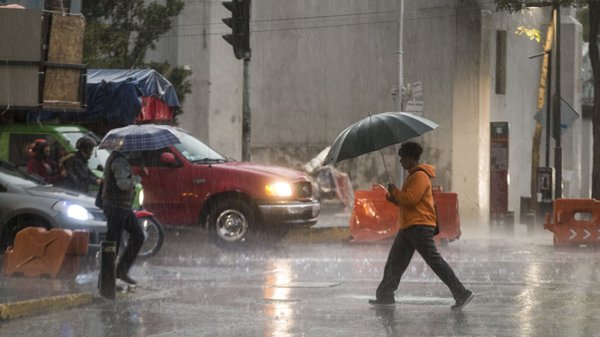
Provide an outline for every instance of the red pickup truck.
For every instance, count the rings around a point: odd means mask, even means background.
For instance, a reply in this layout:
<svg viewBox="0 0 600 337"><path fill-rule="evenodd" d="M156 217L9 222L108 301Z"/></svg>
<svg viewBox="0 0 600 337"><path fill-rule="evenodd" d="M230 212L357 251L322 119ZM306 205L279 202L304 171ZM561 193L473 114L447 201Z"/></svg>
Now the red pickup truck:
<svg viewBox="0 0 600 337"><path fill-rule="evenodd" d="M310 178L306 173L282 167L245 162L237 162L223 156L180 128L171 128L181 143L159 150L130 153L129 159L138 174L144 166L148 172L143 178L142 183L144 195L143 205L157 217L165 225L201 225L207 228L211 237L220 245L236 245L246 241L255 234L267 230L277 231L296 226L310 227L316 223L320 208L318 200L314 197Z"/></svg>

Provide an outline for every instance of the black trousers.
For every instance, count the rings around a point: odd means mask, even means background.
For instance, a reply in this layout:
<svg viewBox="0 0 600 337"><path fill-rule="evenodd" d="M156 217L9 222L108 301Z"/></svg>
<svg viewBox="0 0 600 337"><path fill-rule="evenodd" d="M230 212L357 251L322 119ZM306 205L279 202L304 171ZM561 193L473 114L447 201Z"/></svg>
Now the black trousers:
<svg viewBox="0 0 600 337"><path fill-rule="evenodd" d="M451 268L438 252L433 239L435 229L431 226L415 225L399 231L390 250L387 261L385 266L383 278L377 289L376 294L377 299L382 300L392 300L400 282L402 276L409 264L413 256L415 250L421 255L427 264L442 281L447 285L455 299L463 296L466 291L466 289L458 279Z"/></svg>
<svg viewBox="0 0 600 337"><path fill-rule="evenodd" d="M117 254L115 255L119 256L119 248L122 234L124 230L128 232L129 236L126 248L118 262L116 270L117 275L127 274L134 262L144 242L145 236L132 209L124 209L112 207L104 207L104 212L107 218L107 231L106 240L116 242Z"/></svg>

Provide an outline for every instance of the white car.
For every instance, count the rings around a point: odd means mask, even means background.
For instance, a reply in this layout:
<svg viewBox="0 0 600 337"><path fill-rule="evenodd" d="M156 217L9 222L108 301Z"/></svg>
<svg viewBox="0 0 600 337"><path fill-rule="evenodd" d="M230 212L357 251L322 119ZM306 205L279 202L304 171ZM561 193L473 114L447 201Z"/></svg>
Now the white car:
<svg viewBox="0 0 600 337"><path fill-rule="evenodd" d="M22 229L28 227L60 228L72 230L85 230L90 233L88 246L90 253L98 251L100 247L100 242L105 239L106 231L106 219L101 209L97 208L92 197L41 183L31 176L25 173L11 163L0 161L0 253L5 251L7 247L13 245L15 236Z"/></svg>

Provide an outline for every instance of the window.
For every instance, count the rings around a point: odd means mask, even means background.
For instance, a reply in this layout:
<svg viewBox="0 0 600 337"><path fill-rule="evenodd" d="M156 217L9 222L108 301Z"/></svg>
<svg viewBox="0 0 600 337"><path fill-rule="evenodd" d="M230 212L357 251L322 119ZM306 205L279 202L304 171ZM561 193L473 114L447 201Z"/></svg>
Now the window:
<svg viewBox="0 0 600 337"><path fill-rule="evenodd" d="M9 155L8 160L18 166L26 166L31 156L29 150L37 138L38 139L45 139L49 144L51 148L51 158L57 162L59 156L63 155L62 151L63 149L62 145L52 136L47 134L32 134L24 133L22 134L11 134L9 137Z"/></svg>
<svg viewBox="0 0 600 337"><path fill-rule="evenodd" d="M495 89L496 94L505 95L506 91L506 54L507 32L504 30L498 30L496 36L496 67L495 72L496 76Z"/></svg>

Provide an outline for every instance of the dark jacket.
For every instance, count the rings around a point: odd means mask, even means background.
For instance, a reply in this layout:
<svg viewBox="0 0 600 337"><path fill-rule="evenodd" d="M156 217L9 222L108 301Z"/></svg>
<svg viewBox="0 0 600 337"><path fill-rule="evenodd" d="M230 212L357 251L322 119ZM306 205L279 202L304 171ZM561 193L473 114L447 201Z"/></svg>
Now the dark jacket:
<svg viewBox="0 0 600 337"><path fill-rule="evenodd" d="M97 179L93 172L88 168L88 160L83 157L78 151L77 153L69 154L62 162L64 167L67 171L67 177L62 181L61 186L84 193L89 192L89 184L97 184Z"/></svg>
<svg viewBox="0 0 600 337"><path fill-rule="evenodd" d="M113 151L106 161L102 194L104 208L111 207L131 210L133 205L133 201L135 194L135 186L142 180L139 176L133 175L131 167L125 156L121 153L117 151Z"/></svg>

